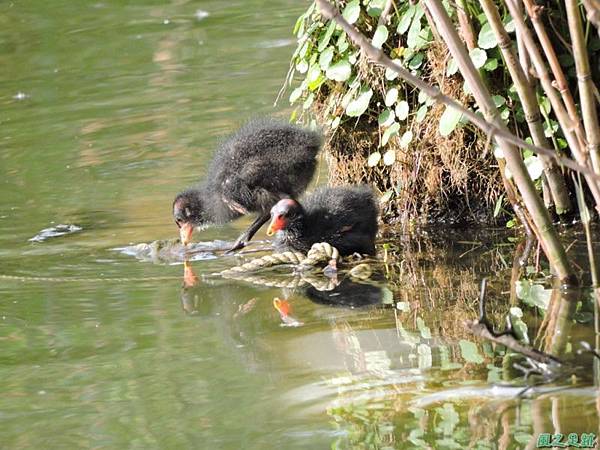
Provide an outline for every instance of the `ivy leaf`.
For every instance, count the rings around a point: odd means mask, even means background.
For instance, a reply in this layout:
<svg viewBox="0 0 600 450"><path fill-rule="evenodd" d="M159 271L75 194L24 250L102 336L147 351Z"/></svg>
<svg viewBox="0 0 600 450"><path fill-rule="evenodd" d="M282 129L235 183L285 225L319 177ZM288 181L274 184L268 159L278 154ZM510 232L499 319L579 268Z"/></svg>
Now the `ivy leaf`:
<svg viewBox="0 0 600 450"><path fill-rule="evenodd" d="M371 154L370 154L367 161L367 165L370 167L374 167L378 164L381 159L381 155L379 152L375 152Z"/></svg>
<svg viewBox="0 0 600 450"><path fill-rule="evenodd" d="M482 49L489 49L493 48L497 46L497 42L495 34L490 25L487 21L482 27L479 33L478 38L478 47Z"/></svg>
<svg viewBox="0 0 600 450"><path fill-rule="evenodd" d="M392 88L386 93L385 100L385 105L389 107L391 106L397 101L398 97L398 89L396 88Z"/></svg>
<svg viewBox="0 0 600 450"><path fill-rule="evenodd" d="M483 67L487 60L487 53L483 50L479 48L473 48L469 53L469 55L473 63L477 69Z"/></svg>
<svg viewBox="0 0 600 450"><path fill-rule="evenodd" d="M381 25L377 27L377 28L372 39L372 45L377 48L381 48L383 44L387 41L389 34L389 33L387 29L384 25Z"/></svg>
<svg viewBox="0 0 600 450"><path fill-rule="evenodd" d="M398 122L394 122L389 128L387 128L382 137L381 146L386 146L390 138L398 134L400 128L400 124Z"/></svg>
<svg viewBox="0 0 600 450"><path fill-rule="evenodd" d="M378 118L378 122L379 126L384 127L386 127L392 124L395 116L393 111L390 109L386 109L380 114Z"/></svg>
<svg viewBox="0 0 600 450"><path fill-rule="evenodd" d="M389 166L393 165L396 159L396 155L394 150L390 149L383 156L383 161L384 165Z"/></svg>
<svg viewBox="0 0 600 450"><path fill-rule="evenodd" d="M511 16L506 16L503 20L503 24L505 29L507 32L508 33L512 33L515 31L516 27L514 21Z"/></svg>
<svg viewBox="0 0 600 450"><path fill-rule="evenodd" d="M343 11L342 16L351 24L355 23L358 19L360 14L360 0L353 0L347 4ZM334 23L336 21L331 21Z"/></svg>
<svg viewBox="0 0 600 450"><path fill-rule="evenodd" d="M405 120L408 116L409 112L409 107L408 103L404 100L403 100L399 102L398 103L395 109L396 117L401 121Z"/></svg>
<svg viewBox="0 0 600 450"><path fill-rule="evenodd" d="M349 79L351 74L351 65L346 57L330 66L326 71L326 77L335 81L341 82L345 81Z"/></svg>
<svg viewBox="0 0 600 450"><path fill-rule="evenodd" d="M400 140L400 146L403 148L407 148L410 143L412 142L413 136L413 132L409 130L405 132L402 136Z"/></svg>
<svg viewBox="0 0 600 450"><path fill-rule="evenodd" d="M367 12L369 16L374 17L379 17L384 9L386 0L372 0L368 3L368 7Z"/></svg>
<svg viewBox="0 0 600 450"><path fill-rule="evenodd" d="M423 46L427 42L420 36L421 30L421 18L425 12L418 3L416 6L417 9L415 15L408 31L407 40L407 44L409 48L414 49L418 49Z"/></svg>
<svg viewBox="0 0 600 450"><path fill-rule="evenodd" d="M500 95L495 95L491 97L496 107L498 108L506 104L506 99Z"/></svg>
<svg viewBox="0 0 600 450"><path fill-rule="evenodd" d="M299 73L303 74L307 72L308 68L308 63L307 61L303 59L296 64L296 69Z"/></svg>
<svg viewBox="0 0 600 450"><path fill-rule="evenodd" d="M322 52L321 53L319 57L319 65L322 70L327 70L329 67L333 58L334 54L334 47L330 46L329 46Z"/></svg>
<svg viewBox="0 0 600 450"><path fill-rule="evenodd" d="M440 119L439 126L439 131L442 136L447 136L454 131L460 120L462 116L462 113L455 109L447 106Z"/></svg>
<svg viewBox="0 0 600 450"><path fill-rule="evenodd" d="M358 117L362 115L367 109L369 105L370 100L373 94L372 88L364 91L354 100L350 102L346 108L346 114L351 117Z"/></svg>
<svg viewBox="0 0 600 450"><path fill-rule="evenodd" d="M340 53L343 53L348 49L349 45L346 35L343 31L340 35L336 44Z"/></svg>

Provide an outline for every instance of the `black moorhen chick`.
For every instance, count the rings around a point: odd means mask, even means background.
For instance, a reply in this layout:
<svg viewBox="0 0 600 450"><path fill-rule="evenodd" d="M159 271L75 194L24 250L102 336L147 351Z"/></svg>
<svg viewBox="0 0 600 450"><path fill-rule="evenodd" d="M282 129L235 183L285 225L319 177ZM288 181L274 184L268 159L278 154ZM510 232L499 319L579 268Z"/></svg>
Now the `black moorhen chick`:
<svg viewBox="0 0 600 450"><path fill-rule="evenodd" d="M201 227L211 224L223 224L248 213L257 213L258 217L245 232L241 234L230 251L244 247L262 225L268 221L270 208L282 198L296 197L304 191L311 180L316 167L316 156L321 146L321 136L317 133L288 124L270 119L260 119L249 122L220 146L215 154L204 181L199 187L186 190L178 194L173 203L173 213L175 221L180 229L181 242L185 245L190 241L194 227Z"/></svg>
<svg viewBox="0 0 600 450"><path fill-rule="evenodd" d="M270 236L278 232L274 244L276 250L281 251L292 249L307 252L314 243L327 242L338 249L341 255L349 255L354 253L375 254L374 242L378 227L377 222L378 209L372 190L366 186L323 187L305 199L303 206L293 199L282 199L271 209L271 221L267 233Z"/></svg>

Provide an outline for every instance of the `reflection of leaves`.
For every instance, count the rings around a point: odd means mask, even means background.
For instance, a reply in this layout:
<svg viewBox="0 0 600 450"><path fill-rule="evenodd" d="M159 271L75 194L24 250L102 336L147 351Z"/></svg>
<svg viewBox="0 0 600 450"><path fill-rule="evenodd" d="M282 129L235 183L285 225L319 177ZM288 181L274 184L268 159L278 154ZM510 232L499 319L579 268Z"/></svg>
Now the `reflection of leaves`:
<svg viewBox="0 0 600 450"><path fill-rule="evenodd" d="M527 304L541 309L545 311L548 307L551 295L551 289L546 289L541 285L537 284L533 284L528 280L520 280L516 282L516 294L518 298Z"/></svg>
<svg viewBox="0 0 600 450"><path fill-rule="evenodd" d="M435 409L436 413L440 416L441 420L438 423L436 428L440 431L447 436L451 435L456 426L459 422L459 416L455 409L453 404L449 403L444 403L443 407L439 407Z"/></svg>
<svg viewBox="0 0 600 450"><path fill-rule="evenodd" d="M480 354L477 346L475 343L465 340L461 340L459 343L461 351L462 356L466 361L479 364L484 362L484 358Z"/></svg>

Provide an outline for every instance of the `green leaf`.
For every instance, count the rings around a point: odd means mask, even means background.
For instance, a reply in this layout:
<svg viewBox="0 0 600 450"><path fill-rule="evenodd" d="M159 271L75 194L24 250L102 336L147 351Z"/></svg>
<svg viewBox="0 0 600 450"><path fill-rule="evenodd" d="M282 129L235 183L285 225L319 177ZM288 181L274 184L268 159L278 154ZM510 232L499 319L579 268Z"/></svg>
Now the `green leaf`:
<svg viewBox="0 0 600 450"><path fill-rule="evenodd" d="M346 108L346 114L351 117L358 117L362 115L368 108L370 100L373 94L373 90L369 89L364 91L354 100L350 102Z"/></svg>
<svg viewBox="0 0 600 450"><path fill-rule="evenodd" d="M302 86L298 87L299 88L294 89L290 95L289 100L290 104L292 104L296 102L301 96L304 90Z"/></svg>
<svg viewBox="0 0 600 450"><path fill-rule="evenodd" d="M477 363L479 364L484 362L484 358L481 356L477 347L475 343L465 340L460 340L459 343L461 353L466 362Z"/></svg>
<svg viewBox="0 0 600 450"><path fill-rule="evenodd" d="M504 199L504 194L502 194L497 200L495 206L494 213L493 211L493 216L494 218L498 217L502 207Z"/></svg>
<svg viewBox="0 0 600 450"><path fill-rule="evenodd" d="M499 95L495 95L491 97L496 107L498 108L506 104L506 99L503 97Z"/></svg>
<svg viewBox="0 0 600 450"><path fill-rule="evenodd" d="M411 70L415 70L419 68L422 64L424 57L423 53L417 53L410 61L408 65L408 66Z"/></svg>
<svg viewBox="0 0 600 450"><path fill-rule="evenodd" d="M353 0L347 4L342 13L342 16L351 24L355 23L358 19L360 14L360 0ZM333 20L331 21L336 23Z"/></svg>
<svg viewBox="0 0 600 450"><path fill-rule="evenodd" d="M342 32L340 35L336 44L338 49L340 53L344 53L349 47L349 43L348 42L346 33Z"/></svg>
<svg viewBox="0 0 600 450"><path fill-rule="evenodd" d="M383 156L383 161L384 165L388 166L393 165L396 159L396 155L394 150L390 149Z"/></svg>
<svg viewBox="0 0 600 450"><path fill-rule="evenodd" d="M334 80L340 82L346 81L350 78L351 72L351 66L347 58L345 58L331 65L326 71L326 78Z"/></svg>
<svg viewBox="0 0 600 450"><path fill-rule="evenodd" d="M497 42L495 34L490 25L487 21L482 27L479 33L478 40L478 47L482 49L489 49L493 48L497 46Z"/></svg>
<svg viewBox="0 0 600 450"><path fill-rule="evenodd" d="M503 20L503 24L505 29L507 33L511 33L515 32L516 26L511 16L507 15Z"/></svg>
<svg viewBox="0 0 600 450"><path fill-rule="evenodd" d="M327 47L335 29L336 24L334 20L332 20L329 24L329 25L326 31L321 38L318 43L318 51L321 52Z"/></svg>
<svg viewBox="0 0 600 450"><path fill-rule="evenodd" d="M372 39L372 45L377 48L381 48L383 44L387 41L389 34L389 33L387 29L384 25L379 25L376 30Z"/></svg>
<svg viewBox="0 0 600 450"><path fill-rule="evenodd" d="M402 136L400 140L400 146L403 148L407 148L410 143L412 142L413 136L413 132L409 130L405 132Z"/></svg>
<svg viewBox="0 0 600 450"><path fill-rule="evenodd" d="M386 109L380 114L378 118L378 122L379 126L384 127L386 127L392 124L394 120L394 116L395 116L393 111L389 109Z"/></svg>
<svg viewBox="0 0 600 450"><path fill-rule="evenodd" d="M398 89L396 88L390 88L386 94L385 99L385 105L389 107L391 106L397 101L398 97Z"/></svg>
<svg viewBox="0 0 600 450"><path fill-rule="evenodd" d="M394 192L392 191L394 190L389 190L385 192L380 199L380 203L387 203L391 198Z"/></svg>
<svg viewBox="0 0 600 450"><path fill-rule="evenodd" d="M487 60L487 53L483 50L479 48L473 48L469 53L469 55L473 63L477 69L483 67Z"/></svg>
<svg viewBox="0 0 600 450"><path fill-rule="evenodd" d="M416 11L416 5L410 5L405 13L401 17L398 24L397 31L398 34L404 34L409 28Z"/></svg>
<svg viewBox="0 0 600 450"><path fill-rule="evenodd" d="M439 131L442 136L447 136L454 131L460 120L463 114L453 108L446 106L446 108L440 119L439 126Z"/></svg>
<svg viewBox="0 0 600 450"><path fill-rule="evenodd" d="M334 129L338 127L340 123L341 119L338 115L337 117L335 117L331 123L331 129Z"/></svg>
<svg viewBox="0 0 600 450"><path fill-rule="evenodd" d="M416 5L417 10L414 17L410 27L408 31L407 39L407 43L408 47L414 49L418 49L424 45L427 41L423 39L420 33L421 31L421 17L423 16L424 12L420 4Z"/></svg>
<svg viewBox="0 0 600 450"><path fill-rule="evenodd" d="M391 126L386 129L382 137L381 146L384 146L388 144L390 138L398 134L400 128L400 124L398 122L394 122Z"/></svg>
<svg viewBox="0 0 600 450"><path fill-rule="evenodd" d="M381 159L381 155L379 152L375 152L371 154L370 154L367 161L367 165L370 167L374 167L378 164Z"/></svg>
<svg viewBox="0 0 600 450"><path fill-rule="evenodd" d="M368 4L367 12L369 16L374 17L379 17L381 14L385 6L386 0L371 0Z"/></svg>
<svg viewBox="0 0 600 450"><path fill-rule="evenodd" d="M498 66L498 60L495 58L491 58L487 60L488 61L484 64L483 69L485 69L487 71L495 71Z"/></svg>
<svg viewBox="0 0 600 450"><path fill-rule="evenodd" d="M428 106L426 105L422 105L417 111L415 119L417 123L418 123L422 122L425 118L428 110Z"/></svg>
<svg viewBox="0 0 600 450"><path fill-rule="evenodd" d="M398 103L395 109L396 117L401 121L405 120L408 116L409 112L409 107L408 103L404 100L403 100L399 102Z"/></svg>
<svg viewBox="0 0 600 450"><path fill-rule="evenodd" d="M334 47L330 46L320 53L319 60L319 65L322 70L327 70L329 67L333 58L334 54Z"/></svg>
<svg viewBox="0 0 600 450"><path fill-rule="evenodd" d="M314 81L318 79L321 73L320 67L317 65L313 65L315 66L310 67L306 78L308 83L314 82Z"/></svg>

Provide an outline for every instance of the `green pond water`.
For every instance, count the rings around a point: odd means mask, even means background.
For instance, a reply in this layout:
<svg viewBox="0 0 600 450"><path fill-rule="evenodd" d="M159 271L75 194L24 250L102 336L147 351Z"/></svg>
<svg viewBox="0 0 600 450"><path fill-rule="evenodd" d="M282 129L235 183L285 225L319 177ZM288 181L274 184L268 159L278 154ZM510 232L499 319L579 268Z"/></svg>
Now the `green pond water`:
<svg viewBox="0 0 600 450"><path fill-rule="evenodd" d="M582 339L594 344L594 308L588 290L569 301L531 266L529 280L515 274L515 258L520 251L507 232L477 233L472 230L432 233L415 238L387 237L379 243L380 259L386 250L396 255L389 263L373 262L375 274L369 282L358 283L343 275L334 291L322 291L308 284L295 289L274 287L210 275L241 261L212 251L190 265L198 281L183 284L184 265L142 261L113 249L178 235L170 214L173 194L200 178L218 140L255 114L289 114L286 100L273 108L294 44L290 30L307 3L291 1L50 1L0 1L0 381L0 449L94 449L497 448L535 448L539 433L598 433L598 409L594 384L596 369L590 356L575 354ZM573 387L555 392L542 391L516 396L526 384L520 371L512 369L503 349L470 336L462 321L476 318L481 278L489 277L488 295L491 318L501 327L510 307L519 308L534 342L583 367L583 376L559 378L546 387ZM250 220L195 234L202 241L233 240ZM43 229L60 224L76 224L82 230L38 242L29 241ZM564 237L585 273L585 245L578 233ZM276 297L287 301L291 309L283 318L272 302ZM545 320L550 309L560 310L562 321ZM5 277L47 277L43 280Z"/></svg>

